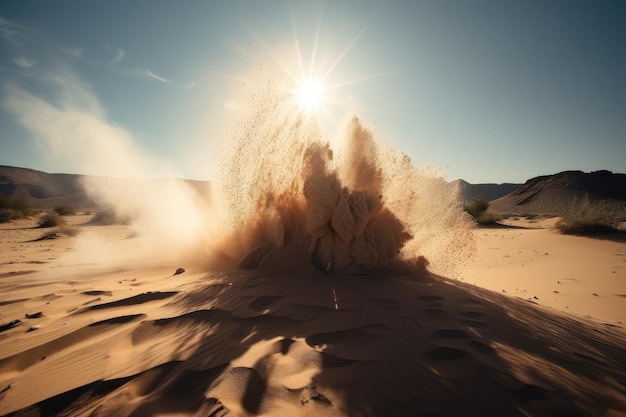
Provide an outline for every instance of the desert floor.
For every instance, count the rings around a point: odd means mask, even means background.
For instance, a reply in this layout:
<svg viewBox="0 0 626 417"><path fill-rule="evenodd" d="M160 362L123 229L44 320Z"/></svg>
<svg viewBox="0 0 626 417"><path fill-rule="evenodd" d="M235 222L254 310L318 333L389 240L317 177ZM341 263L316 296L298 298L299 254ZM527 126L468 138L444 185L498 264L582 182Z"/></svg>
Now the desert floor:
<svg viewBox="0 0 626 417"><path fill-rule="evenodd" d="M554 226L559 218L519 219L503 221L504 226L476 229L477 254L473 264L466 269L463 275L464 280L475 285L565 312L621 327L626 323L626 240L623 235L600 235L589 237L566 235L559 233Z"/></svg>
<svg viewBox="0 0 626 417"><path fill-rule="evenodd" d="M58 232L53 238L38 240L52 229L36 229L37 218L0 225L0 415L87 415L282 416L618 416L626 414L626 330L626 243L614 237L592 238L559 235L552 227L556 219L514 220L500 227L476 228L477 256L459 280L428 275L403 275L389 271L326 276L308 267L296 272L210 271L203 264L147 251L154 242L124 226L88 226L89 215L67 216L68 224L82 231L75 237ZM186 268L184 273L173 275L178 267Z"/></svg>

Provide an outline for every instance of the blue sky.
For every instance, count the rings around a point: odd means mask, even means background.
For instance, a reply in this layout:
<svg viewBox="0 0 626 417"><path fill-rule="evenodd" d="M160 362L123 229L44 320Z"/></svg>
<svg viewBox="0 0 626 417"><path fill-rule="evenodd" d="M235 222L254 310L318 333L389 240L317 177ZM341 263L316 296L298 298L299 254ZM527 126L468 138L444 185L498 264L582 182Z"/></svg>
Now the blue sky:
<svg viewBox="0 0 626 417"><path fill-rule="evenodd" d="M232 120L243 85L256 68L271 62L297 69L296 40L306 69L313 62L314 74L329 72L324 84L332 89L325 109L329 137L337 136L345 119L354 113L375 130L375 138L395 145L410 156L417 166L435 165L447 173L449 181L460 177L470 182L522 182L531 177L569 169L626 171L626 2L562 0L390 1L186 1L138 0L101 2L68 0L58 2L29 0L0 2L0 164L27 167L52 172L135 175L171 175L199 179L212 179L221 142L228 139L228 120ZM120 152L109 154L104 143L115 143L122 154L140 155L127 165L142 165L141 169L118 171Z"/></svg>

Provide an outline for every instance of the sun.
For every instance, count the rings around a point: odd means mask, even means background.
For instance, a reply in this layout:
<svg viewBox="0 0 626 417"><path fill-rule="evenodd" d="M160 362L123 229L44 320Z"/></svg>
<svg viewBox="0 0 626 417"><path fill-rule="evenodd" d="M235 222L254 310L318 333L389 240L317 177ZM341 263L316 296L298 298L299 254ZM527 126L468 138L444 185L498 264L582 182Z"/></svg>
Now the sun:
<svg viewBox="0 0 626 417"><path fill-rule="evenodd" d="M301 109L307 111L313 111L318 109L322 106L324 99L324 89L320 80L310 79L298 83L298 86L294 93L296 101Z"/></svg>
<svg viewBox="0 0 626 417"><path fill-rule="evenodd" d="M276 50L261 39L256 37L263 50L267 52L277 66L278 73L277 86L289 108L288 113L295 114L299 119L302 115L307 119L314 118L317 122L335 118L336 106L341 106L343 101L337 94L337 90L344 87L380 76L380 74L352 79L338 83L333 75L334 71L350 51L367 28L366 25L339 54L336 58L324 57L318 60L318 50L320 46L321 24L321 16L314 34L310 57L306 58L297 32L295 21L292 14L293 48L280 49ZM333 112L329 107L333 106Z"/></svg>

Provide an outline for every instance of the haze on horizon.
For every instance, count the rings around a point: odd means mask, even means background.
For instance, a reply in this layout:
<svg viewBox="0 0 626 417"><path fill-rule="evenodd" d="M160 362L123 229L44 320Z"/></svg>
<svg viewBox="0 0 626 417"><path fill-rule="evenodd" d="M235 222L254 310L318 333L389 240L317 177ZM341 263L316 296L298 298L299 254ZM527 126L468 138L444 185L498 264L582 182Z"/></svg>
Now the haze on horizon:
<svg viewBox="0 0 626 417"><path fill-rule="evenodd" d="M626 6L623 2L545 1L505 2L490 0L467 2L393 1L382 4L372 1L311 2L297 1L270 1L197 2L180 5L165 1L92 3L73 0L57 3L39 1L3 3L0 9L0 163L54 172L140 176L176 176L198 179L212 179L221 141L228 138L228 124L242 109L240 89L268 63L283 68L286 73L323 77L328 96L323 108L324 126L331 140L343 132L347 120L355 114L370 127L375 127L375 139L391 143L409 155L418 167L433 165L447 173L449 181L460 177L469 182L522 182L534 176L570 169L626 171L626 53Z"/></svg>

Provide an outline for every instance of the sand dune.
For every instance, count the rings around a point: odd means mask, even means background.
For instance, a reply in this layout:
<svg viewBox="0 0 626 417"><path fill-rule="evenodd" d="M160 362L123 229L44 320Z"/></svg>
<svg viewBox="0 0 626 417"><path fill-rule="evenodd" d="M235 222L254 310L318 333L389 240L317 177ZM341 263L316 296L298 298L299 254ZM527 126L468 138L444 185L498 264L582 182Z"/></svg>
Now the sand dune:
<svg viewBox="0 0 626 417"><path fill-rule="evenodd" d="M180 263L153 258L152 265L68 262L63 248L76 248L76 238L55 239L45 243L31 242L32 229L11 224L0 228L0 325L20 322L0 332L0 414L16 416L39 415L88 415L287 416L616 416L626 414L626 333L619 324L603 325L603 317L587 319L581 303L572 294L571 313L470 284L429 274L403 275L384 269L365 274L323 274L313 267L280 273L235 270L210 272L205 265L185 263L186 272L173 276ZM508 285L508 271L526 280L526 288L533 292L541 269L546 280L559 280L554 271L537 263L537 269L515 269L515 265L503 265L487 279L501 277L500 286ZM547 230L522 230L524 236L511 240L526 249L517 260L537 259L531 252L560 241ZM134 244L127 226L99 226L92 231L122 251ZM623 278L624 243L589 241L583 238L559 236L592 248L607 243L621 254L614 256L619 277ZM484 254L480 245L492 246L491 235L515 232L478 230L478 267ZM595 253L587 261L590 272L610 267ZM569 254L550 249L550 260L568 262ZM620 310L623 315L625 299L616 294ZM590 285L588 275L580 274L579 281Z"/></svg>

